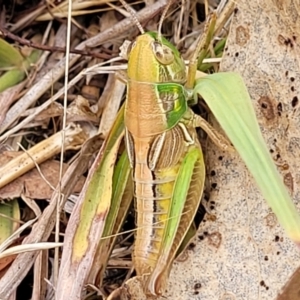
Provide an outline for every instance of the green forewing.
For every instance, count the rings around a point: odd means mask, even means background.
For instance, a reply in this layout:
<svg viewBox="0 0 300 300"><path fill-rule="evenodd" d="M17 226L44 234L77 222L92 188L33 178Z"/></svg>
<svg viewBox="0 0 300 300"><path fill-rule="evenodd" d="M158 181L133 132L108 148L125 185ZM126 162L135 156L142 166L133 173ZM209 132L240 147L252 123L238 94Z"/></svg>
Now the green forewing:
<svg viewBox="0 0 300 300"><path fill-rule="evenodd" d="M184 157L180 166L176 180L173 193L172 200L168 216L168 220L165 223L164 234L162 242L163 246L161 248L155 268L149 278L148 283L148 290L159 292L164 284L163 283L167 278L171 265L183 242L187 233L190 231L194 216L200 203L204 185L205 175L205 169L202 151L200 146L197 142L189 147L188 151Z"/></svg>
<svg viewBox="0 0 300 300"><path fill-rule="evenodd" d="M171 247L174 240L181 216L183 212L191 182L192 177L195 170L195 166L198 161L201 160L204 168L204 164L201 149L197 148L192 148L187 154L184 159L181 165L176 182L173 195L172 204L169 217L170 218L166 224L166 228L165 230L166 234L164 238L164 242L165 248L168 252L168 248ZM204 178L201 178L200 182L204 182ZM199 201L200 204L200 198Z"/></svg>

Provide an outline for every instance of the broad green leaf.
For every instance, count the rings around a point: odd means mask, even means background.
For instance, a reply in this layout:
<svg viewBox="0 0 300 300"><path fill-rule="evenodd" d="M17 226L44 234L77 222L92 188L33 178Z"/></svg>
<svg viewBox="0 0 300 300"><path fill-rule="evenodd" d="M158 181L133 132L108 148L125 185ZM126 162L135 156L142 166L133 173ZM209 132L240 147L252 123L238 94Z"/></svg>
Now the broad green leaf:
<svg viewBox="0 0 300 300"><path fill-rule="evenodd" d="M262 136L251 101L250 97L242 79L237 73L216 73L197 80L195 88L195 98L198 94L203 97L214 115L222 127L233 144L253 176L265 199L276 215L280 223L286 231L289 237L299 245L300 241L300 217L294 204L278 172Z"/></svg>

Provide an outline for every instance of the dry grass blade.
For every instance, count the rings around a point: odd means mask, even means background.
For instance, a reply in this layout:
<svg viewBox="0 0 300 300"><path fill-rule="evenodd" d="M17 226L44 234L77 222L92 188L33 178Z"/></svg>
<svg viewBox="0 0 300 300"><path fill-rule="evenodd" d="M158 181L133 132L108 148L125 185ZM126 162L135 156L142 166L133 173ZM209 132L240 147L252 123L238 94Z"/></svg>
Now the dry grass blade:
<svg viewBox="0 0 300 300"><path fill-rule="evenodd" d="M3 242L2 243L0 247L0 253L1 253L13 243L25 229L29 227L36 222L36 219L33 219L24 224L20 227L13 233L12 233L8 239Z"/></svg>
<svg viewBox="0 0 300 300"><path fill-rule="evenodd" d="M72 16L76 16L92 14L92 13L101 12L109 10L110 9L106 7L101 9L92 9L88 10L89 7L93 7L98 6L102 4L107 4L107 2L111 2L115 0L97 0L95 1L73 1L72 4ZM57 6L49 7L49 12L43 14L36 18L36 21L45 21L52 20L55 18L67 18L68 16L68 2L64 1L60 3Z"/></svg>
<svg viewBox="0 0 300 300"><path fill-rule="evenodd" d="M22 82L12 87L7 89L4 91L0 93L0 125L5 118L7 112L12 103L14 102L16 97L24 87L26 83L25 81Z"/></svg>
<svg viewBox="0 0 300 300"><path fill-rule="evenodd" d="M49 257L49 253L46 249L39 254L34 265L34 282L33 286L32 299L30 300L44 300L46 299L48 284L45 279L49 277L49 263L48 265Z"/></svg>
<svg viewBox="0 0 300 300"><path fill-rule="evenodd" d="M17 254L24 253L32 251L37 251L51 249L56 247L60 247L64 244L60 243L51 243L49 242L45 243L40 242L42 243L25 244L18 246L13 247L6 250L1 253L0 254L0 259L5 258L5 257Z"/></svg>
<svg viewBox="0 0 300 300"><path fill-rule="evenodd" d="M99 132L105 137L106 137L115 120L116 115L119 109L120 105L125 89L125 84L119 81L115 74L111 74L108 79L108 83L99 101L106 103L107 102L103 111L101 122L99 126Z"/></svg>

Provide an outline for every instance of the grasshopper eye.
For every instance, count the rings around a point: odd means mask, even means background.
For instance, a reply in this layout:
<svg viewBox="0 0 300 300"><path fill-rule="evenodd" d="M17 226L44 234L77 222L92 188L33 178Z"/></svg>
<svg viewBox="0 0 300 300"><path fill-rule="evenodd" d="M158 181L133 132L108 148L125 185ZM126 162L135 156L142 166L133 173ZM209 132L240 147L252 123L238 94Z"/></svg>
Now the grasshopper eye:
<svg viewBox="0 0 300 300"><path fill-rule="evenodd" d="M167 65L171 64L174 60L174 55L171 49L164 45L158 42L154 42L152 46L153 46L153 51L156 58L161 64Z"/></svg>

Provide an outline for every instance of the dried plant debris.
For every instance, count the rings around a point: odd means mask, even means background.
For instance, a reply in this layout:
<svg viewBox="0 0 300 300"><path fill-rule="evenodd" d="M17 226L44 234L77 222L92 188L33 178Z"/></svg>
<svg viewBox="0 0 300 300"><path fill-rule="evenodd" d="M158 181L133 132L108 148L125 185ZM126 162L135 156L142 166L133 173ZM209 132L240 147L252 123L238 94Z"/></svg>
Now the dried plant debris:
<svg viewBox="0 0 300 300"><path fill-rule="evenodd" d="M21 195L34 199L50 199L53 192L53 187L58 186L60 164L59 161L49 160L39 165L39 170L35 168L25 174L20 176L10 183L1 188L0 189L0 199L4 200L8 200L21 197ZM0 159L0 165L4 165L15 157L19 156L23 152L15 152L9 151L7 152L2 152ZM83 186L85 178L82 176L76 185L73 192L75 193L79 193ZM67 164L63 164L63 173L65 172L68 166Z"/></svg>

